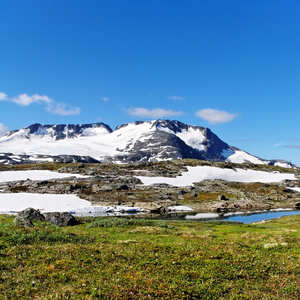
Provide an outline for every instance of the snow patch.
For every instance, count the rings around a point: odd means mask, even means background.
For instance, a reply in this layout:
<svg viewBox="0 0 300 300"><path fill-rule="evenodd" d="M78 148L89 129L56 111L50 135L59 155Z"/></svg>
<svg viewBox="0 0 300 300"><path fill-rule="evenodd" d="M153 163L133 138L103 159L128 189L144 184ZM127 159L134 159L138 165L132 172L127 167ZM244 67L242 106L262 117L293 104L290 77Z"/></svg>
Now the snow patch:
<svg viewBox="0 0 300 300"><path fill-rule="evenodd" d="M233 163L240 163L249 162L255 164L268 164L268 161L264 161L256 157L249 154L244 151L239 150L233 151L233 153L231 155L229 149L226 150L222 152L223 157L227 157L227 161Z"/></svg>
<svg viewBox="0 0 300 300"><path fill-rule="evenodd" d="M40 209L42 213L47 212L63 212L90 206L92 205L89 201L81 199L77 196L68 194L67 195L55 194L45 194L23 193L5 193L0 195L0 213L18 212L23 210L29 207L36 209Z"/></svg>
<svg viewBox="0 0 300 300"><path fill-rule="evenodd" d="M193 209L187 206L181 205L177 205L179 206L172 206L168 207L168 210L172 212L186 212L193 211Z"/></svg>
<svg viewBox="0 0 300 300"><path fill-rule="evenodd" d="M198 213L195 215L189 215L185 217L188 220L201 219L199 220L204 219L214 219L219 218L219 215L214 213Z"/></svg>
<svg viewBox="0 0 300 300"><path fill-rule="evenodd" d="M61 178L76 177L80 178L89 177L83 175L75 174L61 173L52 171L44 170L25 170L23 171L1 171L0 174L0 182L7 182L23 180L44 180L53 179L57 178L57 179Z"/></svg>
<svg viewBox="0 0 300 300"><path fill-rule="evenodd" d="M287 173L271 173L262 171L248 170L241 169L237 168L236 170L230 169L224 169L215 167L205 166L199 166L195 167L187 167L188 171L182 173L182 175L175 178L163 177L153 177L137 176L143 183L145 185L149 185L153 184L162 183L180 187L193 185L194 182L200 182L208 179L210 180L221 179L229 181L244 182L261 182L265 183L270 182L278 182L287 179L292 180L296 180L295 175Z"/></svg>

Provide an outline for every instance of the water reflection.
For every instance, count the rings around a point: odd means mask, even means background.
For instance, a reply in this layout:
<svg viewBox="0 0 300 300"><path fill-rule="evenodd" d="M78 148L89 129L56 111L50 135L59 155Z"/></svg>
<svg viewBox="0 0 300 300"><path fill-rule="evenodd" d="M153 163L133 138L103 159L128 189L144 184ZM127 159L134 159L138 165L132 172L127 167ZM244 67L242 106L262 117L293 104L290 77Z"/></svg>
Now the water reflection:
<svg viewBox="0 0 300 300"><path fill-rule="evenodd" d="M198 213L194 215L186 215L185 218L187 220L208 221L209 220L228 221L241 222L247 224L261 221L266 220L277 218L284 216L296 215L300 214L300 210L284 209L286 210L277 210L246 212L241 212L229 213L222 215L211 213Z"/></svg>

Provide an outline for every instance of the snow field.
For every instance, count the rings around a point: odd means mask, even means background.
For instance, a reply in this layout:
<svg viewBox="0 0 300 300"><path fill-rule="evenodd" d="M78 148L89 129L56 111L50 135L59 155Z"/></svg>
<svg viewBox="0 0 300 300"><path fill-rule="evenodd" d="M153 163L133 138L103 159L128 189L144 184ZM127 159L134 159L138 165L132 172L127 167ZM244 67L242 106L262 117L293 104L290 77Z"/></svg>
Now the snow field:
<svg viewBox="0 0 300 300"><path fill-rule="evenodd" d="M106 211L110 210L115 212L121 210L126 211L130 208L122 207L111 208L107 207L93 207L90 202L82 199L75 195L40 194L24 193L0 193L0 213L18 212L28 207L39 209L43 212L48 212L79 211ZM156 183L166 183L175 186L189 186L196 182L200 182L206 179L222 179L230 181L247 182L277 182L285 179L296 180L294 174L284 173L271 173L260 171L237 169L223 169L215 167L202 166L196 167L188 167L188 171L183 173L175 178L161 177L154 177L136 176L146 185L150 185ZM20 180L43 180L59 178L66 178L71 176L80 177L86 177L78 174L69 174L43 170L29 170L27 171L10 171L0 172L0 182L10 182ZM170 211L186 211L190 208L180 207L170 207ZM294 190L300 191L300 188L294 188Z"/></svg>
<svg viewBox="0 0 300 300"><path fill-rule="evenodd" d="M4 193L0 195L0 212L4 213L7 212L18 212L30 207L37 209L40 209L42 213L47 212L63 212L87 207L91 206L91 202L81 199L75 195L68 195L46 194L20 193Z"/></svg>
<svg viewBox="0 0 300 300"><path fill-rule="evenodd" d="M224 169L215 167L205 166L199 166L195 167L187 167L188 171L182 173L182 175L175 178L161 177L153 177L137 176L142 181L144 185L149 185L159 183L164 183L180 187L193 185L194 182L200 182L207 179L213 180L216 179L220 179L229 181L246 182L261 182L265 183L272 182L278 182L287 179L292 180L296 180L294 174L284 173L272 173L261 171L238 169Z"/></svg>
<svg viewBox="0 0 300 300"><path fill-rule="evenodd" d="M87 176L76 174L68 174L45 170L25 170L23 171L4 171L0 172L0 182L8 182L31 179L32 180L44 180L57 178L58 179L62 178L75 177L82 178Z"/></svg>

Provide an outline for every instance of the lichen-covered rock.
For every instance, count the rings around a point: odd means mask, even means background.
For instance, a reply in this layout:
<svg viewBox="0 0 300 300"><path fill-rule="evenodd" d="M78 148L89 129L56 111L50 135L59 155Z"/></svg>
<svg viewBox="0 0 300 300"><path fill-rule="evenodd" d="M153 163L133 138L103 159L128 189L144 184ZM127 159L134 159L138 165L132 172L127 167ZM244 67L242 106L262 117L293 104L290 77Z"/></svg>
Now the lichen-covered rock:
<svg viewBox="0 0 300 300"><path fill-rule="evenodd" d="M50 212L48 213L44 213L43 215L46 221L51 223L52 224L62 227L65 226L71 226L75 225L75 217L69 213L67 212Z"/></svg>
<svg viewBox="0 0 300 300"><path fill-rule="evenodd" d="M45 218L40 212L40 211L33 208L27 208L18 213L14 221L15 224L19 226L29 227L33 227L33 221L44 221L45 219Z"/></svg>

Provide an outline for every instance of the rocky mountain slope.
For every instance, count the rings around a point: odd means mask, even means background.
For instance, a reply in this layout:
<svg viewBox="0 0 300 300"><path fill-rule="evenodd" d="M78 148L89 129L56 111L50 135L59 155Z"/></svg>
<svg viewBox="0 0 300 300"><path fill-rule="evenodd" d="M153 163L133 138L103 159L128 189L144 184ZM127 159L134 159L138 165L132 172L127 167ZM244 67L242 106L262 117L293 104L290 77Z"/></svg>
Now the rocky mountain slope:
<svg viewBox="0 0 300 300"><path fill-rule="evenodd" d="M220 161L226 161L236 163L248 162L258 164L280 165L284 167L292 167L291 163L283 161L269 161L251 155L244 151L229 145L221 139L208 128L184 124L178 121L164 120L157 120L145 122L137 122L122 125L113 130L107 125L102 123L75 125L70 124L52 125L33 124L25 128L9 132L4 136L0 138L0 164L12 164L49 161L70 162L105 162L128 163L161 161L190 158L201 160Z"/></svg>

